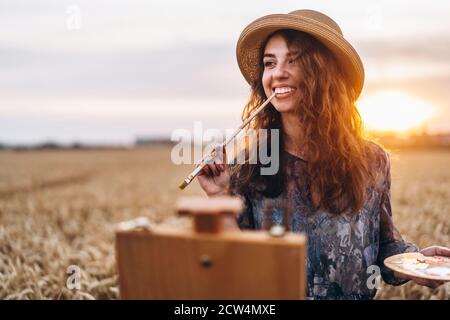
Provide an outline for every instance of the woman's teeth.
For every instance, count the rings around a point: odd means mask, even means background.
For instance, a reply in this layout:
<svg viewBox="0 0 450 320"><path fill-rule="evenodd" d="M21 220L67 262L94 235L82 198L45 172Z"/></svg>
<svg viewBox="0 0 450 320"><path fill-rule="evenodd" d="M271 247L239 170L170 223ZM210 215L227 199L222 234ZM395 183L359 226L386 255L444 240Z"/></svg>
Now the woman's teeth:
<svg viewBox="0 0 450 320"><path fill-rule="evenodd" d="M276 94L281 94L290 92L294 90L294 89L289 87L285 87L283 88L276 88L275 91Z"/></svg>

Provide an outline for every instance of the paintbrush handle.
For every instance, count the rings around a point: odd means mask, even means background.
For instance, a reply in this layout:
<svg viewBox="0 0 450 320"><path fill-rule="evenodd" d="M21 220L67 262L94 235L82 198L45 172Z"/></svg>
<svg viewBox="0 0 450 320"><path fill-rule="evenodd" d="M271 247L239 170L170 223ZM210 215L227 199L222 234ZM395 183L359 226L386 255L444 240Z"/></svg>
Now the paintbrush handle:
<svg viewBox="0 0 450 320"><path fill-rule="evenodd" d="M231 142L234 138L234 137L238 135L247 124L256 117L257 114L264 109L273 98L277 94L273 93L258 109L249 116L233 134L233 135L228 138L222 145L225 146L227 146L229 142Z"/></svg>
<svg viewBox="0 0 450 320"><path fill-rule="evenodd" d="M192 182L193 179L202 171L203 167L207 165L213 159L215 155L216 149L212 149L211 153L202 158L200 162L196 167L184 180L179 186L180 189L183 189ZM273 93L262 105L258 107L256 111L251 114L240 126L226 141L222 143L219 147L226 147L245 127L252 120L268 105L271 100L275 97L276 93Z"/></svg>

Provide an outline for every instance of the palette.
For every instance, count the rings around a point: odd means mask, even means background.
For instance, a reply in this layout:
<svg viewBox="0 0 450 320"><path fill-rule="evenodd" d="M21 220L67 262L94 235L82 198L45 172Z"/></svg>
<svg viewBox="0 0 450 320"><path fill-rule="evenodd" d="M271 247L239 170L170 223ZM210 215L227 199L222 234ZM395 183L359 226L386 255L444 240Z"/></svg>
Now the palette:
<svg viewBox="0 0 450 320"><path fill-rule="evenodd" d="M450 258L441 256L424 256L423 254L415 252L416 253L405 253L392 256L384 260L385 266L392 270L407 275L427 279L435 280L450 281Z"/></svg>

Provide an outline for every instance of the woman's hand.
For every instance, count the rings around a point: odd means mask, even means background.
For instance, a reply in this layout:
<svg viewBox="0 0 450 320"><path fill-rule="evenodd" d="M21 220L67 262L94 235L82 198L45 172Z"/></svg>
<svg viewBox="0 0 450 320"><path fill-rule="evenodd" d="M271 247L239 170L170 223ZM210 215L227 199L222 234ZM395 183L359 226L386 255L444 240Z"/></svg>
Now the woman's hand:
<svg viewBox="0 0 450 320"><path fill-rule="evenodd" d="M230 181L230 171L226 159L226 151L225 147L218 146L214 149L216 150L216 154L210 163L204 166L202 170L197 177L200 185L205 192L206 192L208 196L212 196L227 195Z"/></svg>
<svg viewBox="0 0 450 320"><path fill-rule="evenodd" d="M433 280L420 278L407 275L397 272L395 272L395 276L400 279L411 280L420 285L426 286L434 289L445 283L445 281ZM439 246L432 246L424 249L419 252L426 256L439 256L450 257L450 248L443 247Z"/></svg>

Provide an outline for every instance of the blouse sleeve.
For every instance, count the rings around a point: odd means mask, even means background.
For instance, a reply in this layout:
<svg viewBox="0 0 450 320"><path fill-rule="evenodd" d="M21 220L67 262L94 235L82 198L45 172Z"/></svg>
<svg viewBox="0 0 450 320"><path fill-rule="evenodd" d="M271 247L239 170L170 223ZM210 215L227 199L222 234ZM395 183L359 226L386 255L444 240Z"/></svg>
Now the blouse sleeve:
<svg viewBox="0 0 450 320"><path fill-rule="evenodd" d="M241 230L248 229L255 229L255 226L253 218L253 212L250 199L246 193L239 193L237 188L237 184L238 180L237 174L232 174L230 180L229 195L239 197L243 201L244 205L243 211L238 215L236 219L238 225Z"/></svg>
<svg viewBox="0 0 450 320"><path fill-rule="evenodd" d="M382 194L380 206L380 238L379 245L378 264L381 270L381 276L385 282L391 285L400 285L407 282L409 280L402 280L395 277L393 271L384 266L384 260L390 256L406 252L412 252L419 251L418 247L415 244L407 242L403 239L400 233L395 227L393 222L391 202L391 194L390 189L391 185L390 162L390 158L388 154L383 151L385 155L385 172L384 170L385 178L382 187Z"/></svg>

